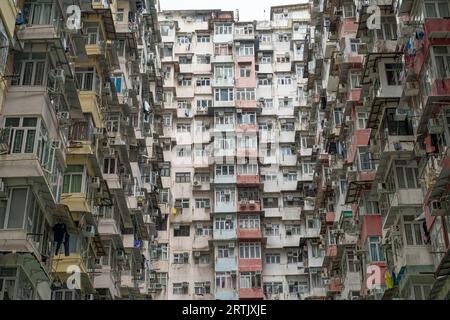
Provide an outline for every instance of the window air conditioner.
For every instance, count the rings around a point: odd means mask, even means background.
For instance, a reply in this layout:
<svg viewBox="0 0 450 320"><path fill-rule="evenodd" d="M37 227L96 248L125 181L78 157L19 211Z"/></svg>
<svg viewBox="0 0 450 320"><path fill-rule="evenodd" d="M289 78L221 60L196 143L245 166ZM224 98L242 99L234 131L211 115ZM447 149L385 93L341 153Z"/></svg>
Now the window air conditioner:
<svg viewBox="0 0 450 320"><path fill-rule="evenodd" d="M439 216L446 215L447 211L448 212L445 207L445 203L438 200L434 200L432 201L431 201L429 206L430 210L430 214L434 216Z"/></svg>
<svg viewBox="0 0 450 320"><path fill-rule="evenodd" d="M83 231L84 232L82 232L85 237L94 237L95 235L95 227L92 225L86 225L85 227L84 225Z"/></svg>
<svg viewBox="0 0 450 320"><path fill-rule="evenodd" d="M230 242L228 245L229 248L235 248L235 243L234 242Z"/></svg>
<svg viewBox="0 0 450 320"><path fill-rule="evenodd" d="M226 220L227 220L231 221L232 219L232 215L226 215Z"/></svg>
<svg viewBox="0 0 450 320"><path fill-rule="evenodd" d="M201 256L201 252L199 251L195 251L194 254L195 257L200 257Z"/></svg>
<svg viewBox="0 0 450 320"><path fill-rule="evenodd" d="M91 180L91 186L94 188L99 188L100 186L100 178L98 177L93 177Z"/></svg>

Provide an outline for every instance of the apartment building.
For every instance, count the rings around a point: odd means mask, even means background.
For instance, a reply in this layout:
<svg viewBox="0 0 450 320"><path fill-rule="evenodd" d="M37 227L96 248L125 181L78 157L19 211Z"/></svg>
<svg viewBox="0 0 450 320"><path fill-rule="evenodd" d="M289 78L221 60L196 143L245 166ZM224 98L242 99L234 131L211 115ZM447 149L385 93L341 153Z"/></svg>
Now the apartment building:
<svg viewBox="0 0 450 320"><path fill-rule="evenodd" d="M311 46L310 4L272 7L270 21L237 21L231 12L217 10L175 11L164 11L158 14L163 45L161 59L164 81L163 143L165 168L162 172L161 209L168 216L166 228L159 233L154 262L160 283L154 297L164 299L296 299L326 297L325 288L322 279L322 262L326 253L320 238L321 221L314 211L315 189L313 178L316 162L315 148L318 132L309 132L310 108L307 103L308 81L306 76L308 52L305 48Z"/></svg>
<svg viewBox="0 0 450 320"><path fill-rule="evenodd" d="M327 296L334 299L448 299L448 214L450 210L448 198L449 175L448 166L448 93L445 85L448 77L445 59L448 48L448 31L449 1L312 1L312 19L317 27L316 39L321 41L315 48L315 73L322 76L315 81L314 93L320 96L315 107L325 116L321 157L316 175L318 187L316 209L323 215L326 227L321 231L327 245L323 271L327 274ZM375 27L371 6L378 8L380 25Z"/></svg>
<svg viewBox="0 0 450 320"><path fill-rule="evenodd" d="M154 1L103 0L62 2L54 0L12 1L1 2L1 108L0 203L0 299L82 300L87 299L146 299L153 279L150 267L149 245L156 235L156 225L161 217L157 197L161 184L158 173L162 155L157 137L161 134L162 82L160 71L158 44L160 38L156 15L158 3ZM82 21L70 20L68 5L79 7Z"/></svg>

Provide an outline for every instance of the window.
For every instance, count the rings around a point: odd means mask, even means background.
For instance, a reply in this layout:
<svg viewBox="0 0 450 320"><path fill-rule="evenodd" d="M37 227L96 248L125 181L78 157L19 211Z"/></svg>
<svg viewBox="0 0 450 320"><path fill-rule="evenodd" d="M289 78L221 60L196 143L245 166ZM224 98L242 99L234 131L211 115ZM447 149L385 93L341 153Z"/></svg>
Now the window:
<svg viewBox="0 0 450 320"><path fill-rule="evenodd" d="M288 249L287 252L287 263L290 264L297 263L302 261L301 257L300 257L298 249Z"/></svg>
<svg viewBox="0 0 450 320"><path fill-rule="evenodd" d="M240 124L256 124L256 113L254 112L243 112L237 114L237 123Z"/></svg>
<svg viewBox="0 0 450 320"><path fill-rule="evenodd" d="M319 245L316 243L312 243L311 246L311 254L313 258L319 258L324 256L324 250L320 249Z"/></svg>
<svg viewBox="0 0 450 320"><path fill-rule="evenodd" d="M167 285L167 280L168 276L166 272L157 272L156 275L156 283L160 284L161 286L165 288Z"/></svg>
<svg viewBox="0 0 450 320"><path fill-rule="evenodd" d="M190 78L183 78L179 80L178 81L178 85L184 87L193 85L192 84L192 79Z"/></svg>
<svg viewBox="0 0 450 320"><path fill-rule="evenodd" d="M194 291L195 295L201 295L210 294L210 282L195 282L194 285Z"/></svg>
<svg viewBox="0 0 450 320"><path fill-rule="evenodd" d="M235 190L233 189L217 189L216 192L216 202L219 203L227 203L227 204L231 203L235 203Z"/></svg>
<svg viewBox="0 0 450 320"><path fill-rule="evenodd" d="M366 127L367 120L368 118L368 114L365 112L357 112L357 129L365 129Z"/></svg>
<svg viewBox="0 0 450 320"><path fill-rule="evenodd" d="M259 229L260 227L260 220L258 215L241 215L239 218L239 227L242 229Z"/></svg>
<svg viewBox="0 0 450 320"><path fill-rule="evenodd" d="M188 172L178 172L177 174L176 172L175 182L178 183L190 183L191 181L191 174Z"/></svg>
<svg viewBox="0 0 450 320"><path fill-rule="evenodd" d="M86 36L86 44L89 45L100 45L103 40L102 38L102 34L99 26L98 23L84 23L84 28Z"/></svg>
<svg viewBox="0 0 450 320"><path fill-rule="evenodd" d="M381 27L379 30L377 27L376 32L378 40L396 40L397 38L397 26L395 17L388 17L382 16L381 19Z"/></svg>
<svg viewBox="0 0 450 320"><path fill-rule="evenodd" d="M239 144L240 148L245 149L256 149L257 147L257 136L255 135L253 136L243 136L239 138Z"/></svg>
<svg viewBox="0 0 450 320"><path fill-rule="evenodd" d="M272 62L272 56L268 55L263 55L260 59L260 64L271 64Z"/></svg>
<svg viewBox="0 0 450 320"><path fill-rule="evenodd" d="M272 35L270 34L260 34L259 37L260 42L269 43L272 41Z"/></svg>
<svg viewBox="0 0 450 320"><path fill-rule="evenodd" d="M292 295L297 295L303 293L307 293L309 290L308 284L306 280L304 281L293 280L289 280L288 282L289 292Z"/></svg>
<svg viewBox="0 0 450 320"><path fill-rule="evenodd" d="M212 100L210 99L201 99L196 101L197 109L198 110L203 110L207 108L212 107Z"/></svg>
<svg viewBox="0 0 450 320"><path fill-rule="evenodd" d="M231 44L227 44L219 43L214 45L214 54L217 56L225 56L232 55L232 46Z"/></svg>
<svg viewBox="0 0 450 320"><path fill-rule="evenodd" d="M314 172L314 164L312 163L304 163L302 164L303 174L313 174Z"/></svg>
<svg viewBox="0 0 450 320"><path fill-rule="evenodd" d="M273 100L271 99L264 99L264 101L262 103L262 107L268 109L274 108L273 107Z"/></svg>
<svg viewBox="0 0 450 320"><path fill-rule="evenodd" d="M427 300L431 291L431 285L428 285L420 284L418 285L413 285L412 288L412 294L413 294L411 298L414 300Z"/></svg>
<svg viewBox="0 0 450 320"><path fill-rule="evenodd" d="M292 81L291 76L289 75L280 75L278 78L278 85L291 85Z"/></svg>
<svg viewBox="0 0 450 320"><path fill-rule="evenodd" d="M115 14L115 20L118 22L123 22L124 18L124 9L122 8L117 8L117 12Z"/></svg>
<svg viewBox="0 0 450 320"><path fill-rule="evenodd" d="M233 68L234 67L225 65L226 66L215 66L214 73L215 79L228 79L232 80L233 78Z"/></svg>
<svg viewBox="0 0 450 320"><path fill-rule="evenodd" d="M366 150L368 149L359 148L358 155L359 153L359 168L361 171L365 171L374 170L375 168L375 166L372 160L372 155L371 153Z"/></svg>
<svg viewBox="0 0 450 320"><path fill-rule="evenodd" d="M200 256L196 257L195 256L194 263L197 264L201 264L205 265L210 264L211 261L210 254L200 254Z"/></svg>
<svg viewBox="0 0 450 320"><path fill-rule="evenodd" d="M268 78L267 75L262 75L258 77L258 84L259 86L263 86L272 85L272 78Z"/></svg>
<svg viewBox="0 0 450 320"><path fill-rule="evenodd" d="M161 36L168 36L172 35L174 28L173 30L173 26L166 25L162 25L160 28Z"/></svg>
<svg viewBox="0 0 450 320"><path fill-rule="evenodd" d="M13 68L13 72L15 76L11 81L11 85L20 86L44 86L47 81L46 77L50 68L49 62L47 58L47 54L44 52L42 53L19 53L15 54L15 59Z"/></svg>
<svg viewBox="0 0 450 320"><path fill-rule="evenodd" d="M320 220L316 218L311 218L307 220L307 225L308 229L316 229L320 228Z"/></svg>
<svg viewBox="0 0 450 320"><path fill-rule="evenodd" d="M274 197L266 197L264 198L263 199L263 207L266 208L278 208L278 198Z"/></svg>
<svg viewBox="0 0 450 320"><path fill-rule="evenodd" d="M289 34L281 33L283 34L278 34L278 42L289 42L290 40L290 36Z"/></svg>
<svg viewBox="0 0 450 320"><path fill-rule="evenodd" d="M165 189L161 189L160 194L160 201L163 203L167 203L165 204L169 203L169 189L167 188L163 188Z"/></svg>
<svg viewBox="0 0 450 320"><path fill-rule="evenodd" d="M280 234L280 224L266 223L264 230L265 230L265 235L268 236L279 236Z"/></svg>
<svg viewBox="0 0 450 320"><path fill-rule="evenodd" d="M280 264L280 254L270 253L266 253L265 256L265 262L268 264Z"/></svg>
<svg viewBox="0 0 450 320"><path fill-rule="evenodd" d="M177 132L184 133L190 133L191 131L191 125L186 123L178 123L177 126Z"/></svg>
<svg viewBox="0 0 450 320"><path fill-rule="evenodd" d="M396 165L395 169L398 186L398 188L403 189L408 189L419 188L418 181L417 182L418 174L418 169L413 167L397 166Z"/></svg>
<svg viewBox="0 0 450 320"><path fill-rule="evenodd" d="M234 289L236 288L236 284L235 275L228 271L226 272L217 272L215 276L216 284L216 289Z"/></svg>
<svg viewBox="0 0 450 320"><path fill-rule="evenodd" d="M244 26L236 27L235 30L235 34L244 35L252 35L253 33L253 26L249 25L251 26Z"/></svg>
<svg viewBox="0 0 450 320"><path fill-rule="evenodd" d="M27 201L30 203L32 196L34 200L34 198L29 188L18 188L14 187L9 190L8 198L0 201L0 229L24 229L24 219L27 214Z"/></svg>
<svg viewBox="0 0 450 320"><path fill-rule="evenodd" d="M200 43L209 43L210 41L210 36L208 35L197 35L197 42Z"/></svg>
<svg viewBox="0 0 450 320"><path fill-rule="evenodd" d="M163 51L163 57L172 57L173 55L173 47L171 46L164 46Z"/></svg>
<svg viewBox="0 0 450 320"><path fill-rule="evenodd" d="M173 96L172 92L164 92L163 97L163 101L166 103L172 103L173 101Z"/></svg>
<svg viewBox="0 0 450 320"><path fill-rule="evenodd" d="M240 259L260 259L261 257L261 244L258 242L243 242L245 243L240 243L239 248L239 255Z"/></svg>
<svg viewBox="0 0 450 320"><path fill-rule="evenodd" d="M173 294L176 295L184 295L188 294L188 289L189 287L187 282L182 282L184 283L173 283Z"/></svg>
<svg viewBox="0 0 450 320"><path fill-rule="evenodd" d="M232 34L232 24L228 23L221 23L223 24L216 23L215 26L215 34Z"/></svg>
<svg viewBox="0 0 450 320"><path fill-rule="evenodd" d="M181 198L176 198L175 201L174 207L177 208L188 209L190 206L190 199L186 198L180 199Z"/></svg>
<svg viewBox="0 0 450 320"><path fill-rule="evenodd" d="M291 171L285 174L283 174L283 180L286 182L290 182L288 181L294 182L292 181L297 181L297 172L295 171Z"/></svg>
<svg viewBox="0 0 450 320"><path fill-rule="evenodd" d="M215 100L218 101L232 101L234 100L234 96L233 89L229 88L225 89L217 89L216 87L215 92Z"/></svg>
<svg viewBox="0 0 450 320"><path fill-rule="evenodd" d="M199 236L209 236L213 235L213 229L212 225L201 225L196 227L196 235Z"/></svg>
<svg viewBox="0 0 450 320"><path fill-rule="evenodd" d="M368 237L368 247L369 261L371 262L375 262L384 261L384 254L381 245L380 237Z"/></svg>
<svg viewBox="0 0 450 320"><path fill-rule="evenodd" d="M448 1L439 0L441 1L431 0L425 0L424 7L425 5L425 14L426 18L443 18L450 17L449 2L448 4Z"/></svg>
<svg viewBox="0 0 450 320"><path fill-rule="evenodd" d="M255 89L249 88L245 88L241 89L237 89L236 94L236 99L239 100L255 100Z"/></svg>
<svg viewBox="0 0 450 320"><path fill-rule="evenodd" d="M277 60L276 58L277 63L288 63L290 62L290 58L287 54L285 55L277 56Z"/></svg>
<svg viewBox="0 0 450 320"><path fill-rule="evenodd" d="M197 55L197 64L210 64L211 60L210 59L210 55Z"/></svg>
<svg viewBox="0 0 450 320"><path fill-rule="evenodd" d="M167 127L171 127L172 123L172 118L171 114L164 114L163 117L163 126Z"/></svg>
<svg viewBox="0 0 450 320"><path fill-rule="evenodd" d="M185 225L177 226L175 224L174 229L174 237L189 237L190 235L190 227L189 225ZM179 228L176 228L177 227Z"/></svg>
<svg viewBox="0 0 450 320"><path fill-rule="evenodd" d="M178 36L177 40L178 44L190 44L191 42L191 38L187 36Z"/></svg>
<svg viewBox="0 0 450 320"><path fill-rule="evenodd" d="M385 66L386 70L386 74L388 85L393 85L397 86L401 84L401 80L400 78L401 76L402 64L396 63L386 63Z"/></svg>
<svg viewBox="0 0 450 320"><path fill-rule="evenodd" d="M362 87L361 86L360 82L361 80L361 73L357 72L351 72L350 74L351 88L353 89Z"/></svg>
<svg viewBox="0 0 450 320"><path fill-rule="evenodd" d="M434 56L434 60L436 65L436 76L439 80L440 79L450 78L450 46L433 46L432 48Z"/></svg>
<svg viewBox="0 0 450 320"><path fill-rule="evenodd" d="M251 75L251 65L241 65L240 68L240 77L243 78L249 78Z"/></svg>
<svg viewBox="0 0 450 320"><path fill-rule="evenodd" d="M23 12L25 20L30 24L37 25L48 25L52 24L53 20L58 18L55 17L56 11L51 2L47 1L47 3L35 3L31 1L26 1L23 7Z"/></svg>
<svg viewBox="0 0 450 320"><path fill-rule="evenodd" d="M257 164L253 164L249 163L251 164L238 165L238 173L242 175L254 175L258 174L258 166Z"/></svg>
<svg viewBox="0 0 450 320"><path fill-rule="evenodd" d="M300 235L301 233L301 226L298 224L293 224L291 225L286 225L285 228L286 232L286 236Z"/></svg>
<svg viewBox="0 0 450 320"><path fill-rule="evenodd" d="M260 288L261 286L261 275L256 273L257 272L241 272L240 275L240 288Z"/></svg>
<svg viewBox="0 0 450 320"><path fill-rule="evenodd" d="M234 251L234 249L229 247L228 245L219 245L217 251L218 258L228 258L233 257Z"/></svg>
<svg viewBox="0 0 450 320"><path fill-rule="evenodd" d="M64 177L63 189L63 193L78 193L82 192L83 178L85 174L85 167L82 165L68 165L65 172Z"/></svg>
<svg viewBox="0 0 450 320"><path fill-rule="evenodd" d="M219 217L215 219L215 229L218 230L233 230L234 228L234 224L232 219L228 219L225 217Z"/></svg>
<svg viewBox="0 0 450 320"><path fill-rule="evenodd" d="M118 161L114 158L105 158L104 160L103 173L106 174L116 174L118 171Z"/></svg>
<svg viewBox="0 0 450 320"><path fill-rule="evenodd" d="M282 282L264 282L263 287L264 292L266 295L277 294L282 294L283 292L283 286Z"/></svg>
<svg viewBox="0 0 450 320"><path fill-rule="evenodd" d="M191 155L191 151L190 147L179 147L181 148L177 148L177 157L190 157Z"/></svg>
<svg viewBox="0 0 450 320"><path fill-rule="evenodd" d="M198 208L210 208L210 199L208 198L198 198L196 199L195 200L195 207Z"/></svg>
<svg viewBox="0 0 450 320"><path fill-rule="evenodd" d="M253 56L254 54L254 45L250 43L246 44L248 43L242 44L241 42L241 44L236 50L237 55L240 56Z"/></svg>
<svg viewBox="0 0 450 320"><path fill-rule="evenodd" d="M354 7L352 3L344 3L343 8L344 18L353 18L354 16Z"/></svg>
<svg viewBox="0 0 450 320"><path fill-rule="evenodd" d="M163 163L163 165L161 169L160 170L160 175L163 177L170 177L170 163Z"/></svg>
<svg viewBox="0 0 450 320"><path fill-rule="evenodd" d="M211 84L210 82L210 78L208 77L203 77L196 80L196 86L210 86Z"/></svg>
<svg viewBox="0 0 450 320"><path fill-rule="evenodd" d="M216 176L234 176L235 174L235 169L234 165L217 165L216 168Z"/></svg>
<svg viewBox="0 0 450 320"><path fill-rule="evenodd" d="M406 245L411 246L417 246L424 245L423 235L422 224L421 222L415 221L415 217L413 216L403 216L404 228L405 237L406 241Z"/></svg>

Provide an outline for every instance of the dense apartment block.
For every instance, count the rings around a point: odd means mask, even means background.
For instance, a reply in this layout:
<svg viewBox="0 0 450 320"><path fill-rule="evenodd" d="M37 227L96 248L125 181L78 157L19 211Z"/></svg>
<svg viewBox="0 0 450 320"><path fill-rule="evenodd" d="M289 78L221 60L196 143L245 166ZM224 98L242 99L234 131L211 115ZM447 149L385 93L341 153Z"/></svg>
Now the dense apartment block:
<svg viewBox="0 0 450 320"><path fill-rule="evenodd" d="M160 72L158 43L160 39L156 13L158 4L153 1L139 1L125 0L109 1L1 0L0 48L1 106L0 113L1 135L0 174L0 300L40 299L45 300L114 299L146 299L152 279L148 246L156 235L156 225L161 217L157 196L160 187L159 170L162 154L157 137L161 134L162 80ZM81 14L81 23L70 24L67 10L69 5L79 7Z"/></svg>

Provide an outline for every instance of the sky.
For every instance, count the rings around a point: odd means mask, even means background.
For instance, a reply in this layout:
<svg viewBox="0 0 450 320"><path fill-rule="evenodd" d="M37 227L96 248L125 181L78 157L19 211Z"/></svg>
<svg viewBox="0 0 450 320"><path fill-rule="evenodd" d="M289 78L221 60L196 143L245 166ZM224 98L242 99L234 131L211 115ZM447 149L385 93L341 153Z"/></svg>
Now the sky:
<svg viewBox="0 0 450 320"><path fill-rule="evenodd" d="M270 14L270 7L273 6L291 4L295 4L307 2L307 0L160 0L160 4L161 10L193 9L214 9L231 10L235 12L239 8L239 20L242 21L265 20L269 20Z"/></svg>

